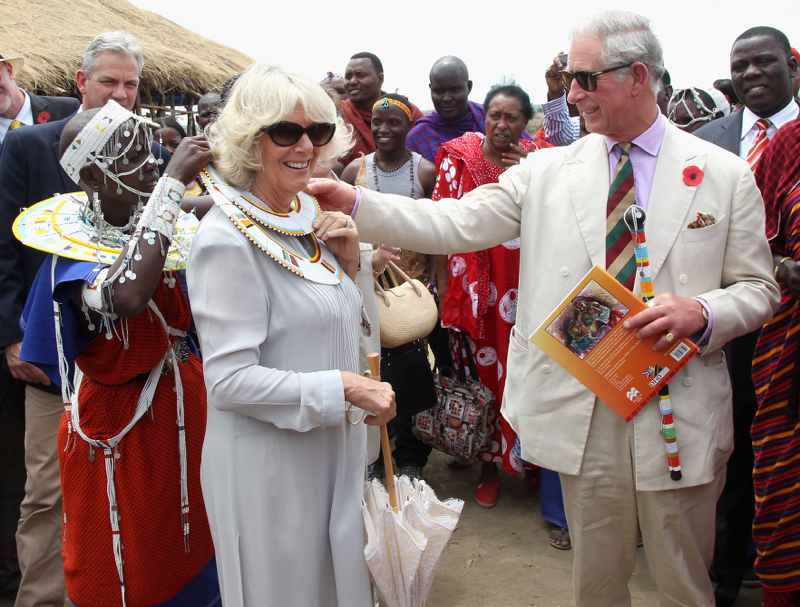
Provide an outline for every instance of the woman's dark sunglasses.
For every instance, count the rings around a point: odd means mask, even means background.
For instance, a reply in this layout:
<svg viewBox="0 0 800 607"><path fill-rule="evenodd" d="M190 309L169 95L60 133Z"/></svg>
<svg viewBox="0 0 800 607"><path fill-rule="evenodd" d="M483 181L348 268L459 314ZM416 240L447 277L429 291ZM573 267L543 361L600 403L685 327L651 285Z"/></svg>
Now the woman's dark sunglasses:
<svg viewBox="0 0 800 607"><path fill-rule="evenodd" d="M268 127L263 127L261 131L267 133L273 143L281 147L288 147L293 145L299 141L305 132L313 146L318 147L324 146L330 142L335 134L336 124L320 123L315 123L307 127L304 127L294 122L282 121Z"/></svg>
<svg viewBox="0 0 800 607"><path fill-rule="evenodd" d="M584 91L591 92L597 90L597 76L629 67L633 63L609 68L604 70L591 72L587 71L570 72L566 70L560 71L561 78L567 90L569 90L573 81L575 79Z"/></svg>

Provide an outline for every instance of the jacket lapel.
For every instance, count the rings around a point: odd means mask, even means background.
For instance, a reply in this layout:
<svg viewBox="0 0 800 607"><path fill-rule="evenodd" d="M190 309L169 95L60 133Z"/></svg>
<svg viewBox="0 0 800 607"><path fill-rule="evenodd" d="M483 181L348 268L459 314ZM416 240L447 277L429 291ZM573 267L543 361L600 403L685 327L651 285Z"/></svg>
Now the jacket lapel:
<svg viewBox="0 0 800 607"><path fill-rule="evenodd" d="M687 216L698 187L687 185L684 181L683 171L690 167L696 167L702 171L707 157L705 152L698 153L696 149L683 145L682 136L691 136L679 132L676 127L668 124L659 153L650 196L645 229L652 277L655 279L681 230L689 221Z"/></svg>
<svg viewBox="0 0 800 607"><path fill-rule="evenodd" d="M33 94L29 94L34 124L38 124L39 114L47 108L47 102L43 98Z"/></svg>
<svg viewBox="0 0 800 607"><path fill-rule="evenodd" d="M593 265L599 265L605 269L606 260L605 255L606 207L609 185L609 172L607 151L603 136L589 135L564 157L567 176L567 182L573 207L581 234Z"/></svg>
<svg viewBox="0 0 800 607"><path fill-rule="evenodd" d="M63 187L62 191L59 193L68 193L78 191L80 188L69 177L60 165L60 156L59 151L60 141L60 137L67 123L74 115L60 121L60 125L57 131L54 135L54 140L52 144L52 148L55 159L59 169L59 174Z"/></svg>
<svg viewBox="0 0 800 607"><path fill-rule="evenodd" d="M739 149L741 138L741 134L743 118L743 113L740 111L734 115L731 121L721 125L723 130L718 142L719 146L739 156Z"/></svg>

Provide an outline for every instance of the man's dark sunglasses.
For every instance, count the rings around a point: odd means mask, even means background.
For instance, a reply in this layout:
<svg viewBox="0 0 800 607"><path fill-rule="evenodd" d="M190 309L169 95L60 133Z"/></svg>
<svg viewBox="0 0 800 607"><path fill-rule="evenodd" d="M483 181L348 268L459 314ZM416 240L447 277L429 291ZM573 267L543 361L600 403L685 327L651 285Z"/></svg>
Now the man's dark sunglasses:
<svg viewBox="0 0 800 607"><path fill-rule="evenodd" d="M315 123L307 127L303 127L297 123L286 121L282 121L268 127L263 127L261 131L267 133L271 140L277 145L281 147L288 147L297 143L305 132L313 146L320 147L329 143L332 139L335 133L336 125L327 123Z"/></svg>
<svg viewBox="0 0 800 607"><path fill-rule="evenodd" d="M599 71L589 72L591 71L582 71L570 72L566 70L560 71L561 78L567 90L569 90L574 79L584 91L591 92L597 90L597 76L607 73L630 67L632 63L628 64L622 65Z"/></svg>

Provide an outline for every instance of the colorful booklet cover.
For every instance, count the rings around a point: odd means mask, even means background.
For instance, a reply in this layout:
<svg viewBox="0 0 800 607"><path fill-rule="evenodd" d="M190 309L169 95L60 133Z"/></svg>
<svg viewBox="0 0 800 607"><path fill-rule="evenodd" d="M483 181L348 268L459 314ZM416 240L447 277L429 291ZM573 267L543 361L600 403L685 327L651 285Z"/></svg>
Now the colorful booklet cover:
<svg viewBox="0 0 800 607"><path fill-rule="evenodd" d="M645 339L636 338L635 332L625 329L621 321L649 307L641 299L628 290L602 268L596 265L534 332L529 339L626 420L630 421L699 349L691 340L684 338L676 340L667 349L657 352L652 349L661 334Z"/></svg>

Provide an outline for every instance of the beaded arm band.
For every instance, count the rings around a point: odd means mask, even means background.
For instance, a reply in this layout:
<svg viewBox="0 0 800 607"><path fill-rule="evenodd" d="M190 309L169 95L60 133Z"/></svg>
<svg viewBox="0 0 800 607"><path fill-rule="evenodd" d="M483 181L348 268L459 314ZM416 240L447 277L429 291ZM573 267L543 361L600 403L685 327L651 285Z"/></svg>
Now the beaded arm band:
<svg viewBox="0 0 800 607"><path fill-rule="evenodd" d="M101 273L93 283L84 285L82 293L84 314L90 308L103 315L114 317L111 301L114 282L124 283L126 279L136 280L137 276L132 266L132 262L141 260L140 246L142 238L152 247L158 239L162 256L166 256L169 247L162 244L157 234L163 235L171 242L174 236L176 223L179 215L181 198L186 188L183 183L164 174L159 180L144 209L131 238L123 248L123 261L113 274L109 275L108 271Z"/></svg>

